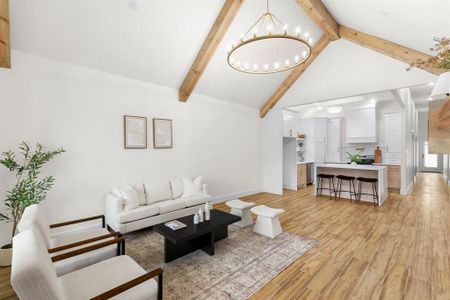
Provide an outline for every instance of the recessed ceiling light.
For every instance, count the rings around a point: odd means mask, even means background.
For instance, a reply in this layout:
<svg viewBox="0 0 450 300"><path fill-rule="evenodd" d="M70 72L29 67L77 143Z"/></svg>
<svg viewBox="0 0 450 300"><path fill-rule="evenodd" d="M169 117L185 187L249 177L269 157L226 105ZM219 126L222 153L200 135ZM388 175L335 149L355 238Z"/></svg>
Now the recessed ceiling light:
<svg viewBox="0 0 450 300"><path fill-rule="evenodd" d="M428 83L429 86L432 86L436 83L433 82Z"/></svg>
<svg viewBox="0 0 450 300"><path fill-rule="evenodd" d="M340 106L331 106L333 107L329 107L327 110L328 113L333 114L339 113L344 109Z"/></svg>
<svg viewBox="0 0 450 300"><path fill-rule="evenodd" d="M318 106L317 108L318 110L322 110L322 106Z"/></svg>
<svg viewBox="0 0 450 300"><path fill-rule="evenodd" d="M376 103L377 101L377 100L373 98L371 99L370 100L371 103Z"/></svg>
<svg viewBox="0 0 450 300"><path fill-rule="evenodd" d="M427 99L428 101L432 101L434 99L432 97L428 97Z"/></svg>

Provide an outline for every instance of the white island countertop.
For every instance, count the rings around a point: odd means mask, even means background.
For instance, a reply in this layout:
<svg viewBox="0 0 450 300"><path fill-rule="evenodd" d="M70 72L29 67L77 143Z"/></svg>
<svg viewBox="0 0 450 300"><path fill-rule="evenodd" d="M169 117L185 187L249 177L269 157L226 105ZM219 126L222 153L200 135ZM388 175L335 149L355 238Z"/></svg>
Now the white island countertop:
<svg viewBox="0 0 450 300"><path fill-rule="evenodd" d="M358 165L344 164L340 164L324 163L326 164L321 164L317 165L317 167L326 168L335 168L346 169L361 170L378 171L387 168L386 166L376 165Z"/></svg>
<svg viewBox="0 0 450 300"><path fill-rule="evenodd" d="M315 182L318 182L317 174L325 174L337 176L340 175L349 176L355 178L351 189L349 185L351 183L346 180L342 181L337 185L332 185L336 192L331 191L331 196L350 199L355 197L350 195L349 190L353 189L357 193L362 192L363 194L359 196L359 200L374 203L374 198L372 195L375 191L378 195L378 205L381 206L388 197L387 182L387 166L375 165L357 165L333 163L325 163L316 165L316 178ZM377 178L376 191L373 190L373 186L369 183L358 182L357 177ZM320 194L330 195L330 191L321 189ZM318 193L317 186L316 187L316 197ZM331 179L334 183L335 176ZM358 185L358 190L354 187ZM323 188L323 180L321 186ZM339 193L339 188L342 191Z"/></svg>

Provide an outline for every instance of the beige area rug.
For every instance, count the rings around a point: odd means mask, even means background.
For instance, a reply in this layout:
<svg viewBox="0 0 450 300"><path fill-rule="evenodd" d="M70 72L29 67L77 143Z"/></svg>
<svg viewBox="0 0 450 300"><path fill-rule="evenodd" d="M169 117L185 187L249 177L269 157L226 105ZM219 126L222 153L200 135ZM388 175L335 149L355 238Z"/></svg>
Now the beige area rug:
<svg viewBox="0 0 450 300"><path fill-rule="evenodd" d="M229 237L220 241L215 244L215 255L211 256L199 250L166 264L163 261L163 249L164 241L162 237L151 229L131 233L126 235L126 253L134 259L144 268L149 271L159 267L164 268L164 299L246 299L260 289L285 268L313 247L317 241L285 232L274 239L255 234L250 226L244 229L229 225Z"/></svg>

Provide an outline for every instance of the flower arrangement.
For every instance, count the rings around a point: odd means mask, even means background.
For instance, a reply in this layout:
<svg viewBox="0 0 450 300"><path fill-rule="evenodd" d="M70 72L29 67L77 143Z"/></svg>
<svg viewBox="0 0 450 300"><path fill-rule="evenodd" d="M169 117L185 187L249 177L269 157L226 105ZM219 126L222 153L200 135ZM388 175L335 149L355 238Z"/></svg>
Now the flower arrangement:
<svg viewBox="0 0 450 300"><path fill-rule="evenodd" d="M361 163L363 159L361 155L360 156L360 152L354 154L347 152L347 159L350 160L351 163L354 163L352 162L359 164L357 163Z"/></svg>
<svg viewBox="0 0 450 300"><path fill-rule="evenodd" d="M437 42L435 46L429 49L436 54L427 59L419 59L415 62L411 63L407 69L408 71L415 67L423 69L427 69L431 68L433 69L450 70L450 38L444 37Z"/></svg>

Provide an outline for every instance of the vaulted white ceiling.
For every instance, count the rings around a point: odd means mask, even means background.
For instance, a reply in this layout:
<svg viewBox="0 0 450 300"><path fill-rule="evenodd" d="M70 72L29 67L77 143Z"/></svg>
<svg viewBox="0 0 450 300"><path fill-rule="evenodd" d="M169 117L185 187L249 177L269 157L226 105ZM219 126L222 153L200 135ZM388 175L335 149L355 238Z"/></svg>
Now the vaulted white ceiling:
<svg viewBox="0 0 450 300"><path fill-rule="evenodd" d="M12 48L54 59L173 88L178 88L194 59L225 0L38 0L11 0L10 4ZM343 40L331 43L279 102L278 107L383 90L426 82L436 79L434 75L418 70L406 72L404 64L393 59ZM373 0L369 1L347 0L323 0L326 6L341 24L425 52L431 45L433 36L450 36L450 1L444 0L421 1L417 0ZM288 74L250 75L235 71L228 66L225 59L227 45L249 27L264 10L265 0L246 0L193 92L259 108L270 96ZM310 32L316 41L322 33L294 0L271 0L272 11L293 28L299 25Z"/></svg>

